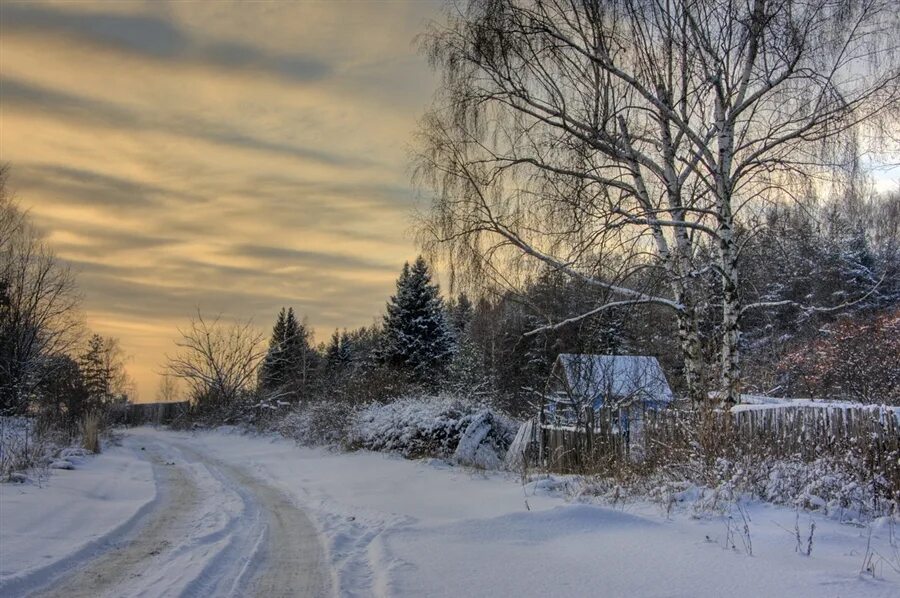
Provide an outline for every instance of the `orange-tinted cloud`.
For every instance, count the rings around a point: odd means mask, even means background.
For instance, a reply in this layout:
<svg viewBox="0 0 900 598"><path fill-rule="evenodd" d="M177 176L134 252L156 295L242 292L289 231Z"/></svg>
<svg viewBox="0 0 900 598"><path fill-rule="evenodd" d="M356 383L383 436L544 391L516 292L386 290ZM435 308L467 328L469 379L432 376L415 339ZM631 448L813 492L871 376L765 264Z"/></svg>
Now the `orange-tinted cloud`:
<svg viewBox="0 0 900 598"><path fill-rule="evenodd" d="M159 369L177 328L196 307L234 317L252 317L265 328L281 305L292 305L326 336L332 327L366 325L381 311L400 265L416 253L408 234L414 194L409 183L405 149L417 118L430 99L435 79L415 50L411 40L440 9L436 2L359 2L329 3L64 3L4 2L0 7L0 159L12 164L12 185L55 250L78 269L89 326L100 333L121 337L143 400L153 399Z"/></svg>

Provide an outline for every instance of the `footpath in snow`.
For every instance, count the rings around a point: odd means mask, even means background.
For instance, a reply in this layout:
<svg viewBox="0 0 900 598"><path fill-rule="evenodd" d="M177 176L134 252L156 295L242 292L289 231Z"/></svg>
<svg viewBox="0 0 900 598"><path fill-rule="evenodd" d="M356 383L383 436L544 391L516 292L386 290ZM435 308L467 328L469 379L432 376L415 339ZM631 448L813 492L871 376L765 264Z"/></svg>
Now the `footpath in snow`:
<svg viewBox="0 0 900 598"><path fill-rule="evenodd" d="M869 530L806 514L799 516L803 534L813 520L816 526L811 557L796 552L794 510L757 503L747 507L749 538L741 531L745 521L712 516L695 519L683 513L666 518L655 505L639 504L621 508L569 503L541 483L524 486L513 476L454 467L438 462L413 461L371 452L341 453L298 447L286 440L218 431L194 434L140 429L127 432L125 446L104 454L79 471L55 474L46 488L2 486L2 545L16 545L15 558L9 562L3 549L0 594L41 567L50 572L87 541L114 537L136 512L165 500L164 495L181 486L161 474L175 470L188 474L192 494L166 507L191 513L190 517L156 527L178 534L159 550L145 576L109 582L97 595L175 595L204 588L207 595L267 595L261 579L277 578L283 570L300 571L301 575L273 581L285 588L313 579L319 592L348 596L895 596L900 595L900 572L890 567L890 555L896 555L887 523ZM867 553L884 555L875 576L859 573ZM83 491L66 493L64 483L78 478ZM99 496L87 491L87 476L97 476ZM149 465L148 452L160 457L163 464ZM153 466L161 498L152 491Z"/></svg>

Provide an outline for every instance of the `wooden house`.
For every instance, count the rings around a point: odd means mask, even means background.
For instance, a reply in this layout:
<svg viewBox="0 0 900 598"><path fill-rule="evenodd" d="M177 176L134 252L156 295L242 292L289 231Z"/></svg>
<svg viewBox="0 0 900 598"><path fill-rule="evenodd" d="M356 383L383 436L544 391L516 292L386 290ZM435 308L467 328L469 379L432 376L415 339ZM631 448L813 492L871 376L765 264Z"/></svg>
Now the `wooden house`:
<svg viewBox="0 0 900 598"><path fill-rule="evenodd" d="M546 414L560 424L576 424L585 420L587 409L595 413L603 409L628 412L641 412L647 409L661 409L673 401L673 394L656 357L626 355L560 354L554 363L544 396Z"/></svg>

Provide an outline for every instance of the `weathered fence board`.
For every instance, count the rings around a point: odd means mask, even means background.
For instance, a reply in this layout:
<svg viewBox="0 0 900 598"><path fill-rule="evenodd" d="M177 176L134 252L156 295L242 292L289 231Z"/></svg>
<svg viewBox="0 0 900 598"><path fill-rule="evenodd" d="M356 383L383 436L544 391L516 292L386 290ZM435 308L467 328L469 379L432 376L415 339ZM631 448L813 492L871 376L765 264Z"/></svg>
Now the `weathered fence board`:
<svg viewBox="0 0 900 598"><path fill-rule="evenodd" d="M900 483L900 413L892 408L815 406L803 405L728 411L648 410L639 414L608 410L593 413L577 426L555 426L544 423L534 427L533 441L538 447L531 462L559 472L581 472L603 470L604 465L623 459L651 462L665 462L694 455L713 461L718 458L798 459L812 461L820 457L853 458L882 474L892 486ZM631 422L640 422L639 431L633 426L629 435L620 424L626 414Z"/></svg>

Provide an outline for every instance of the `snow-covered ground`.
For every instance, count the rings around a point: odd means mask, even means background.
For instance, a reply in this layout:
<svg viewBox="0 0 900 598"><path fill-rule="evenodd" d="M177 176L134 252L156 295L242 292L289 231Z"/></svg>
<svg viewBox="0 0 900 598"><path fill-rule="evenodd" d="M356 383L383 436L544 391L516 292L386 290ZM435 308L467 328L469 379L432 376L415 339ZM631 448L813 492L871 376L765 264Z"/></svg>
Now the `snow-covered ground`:
<svg viewBox="0 0 900 598"><path fill-rule="evenodd" d="M171 546L160 551L148 571L167 571L166 576L149 574L104 589L110 595L173 595L199 587L196 580L225 573L247 556L243 547L258 535L244 519L262 520L266 510L309 515L322 541L329 582L340 596L893 596L900 595L900 563L890 542L890 526L882 522L871 531L803 513L799 521L805 548L810 521L816 524L811 557L796 552L794 510L757 503L747 507L749 538L742 517L692 516L686 511L667 517L651 504L631 504L623 508L566 502L551 481L524 486L513 476L367 452L341 453L298 447L282 439L246 436L225 431L192 434L142 429L129 432L124 447L107 452L79 470L54 474L47 488L2 485L2 546L16 546L11 562L4 547L0 593L8 596L3 583L52 564L91 539L127 521L153 494L146 456L151 453L164 459L154 466L164 494L177 485L159 475L174 469L192 477L191 525L167 523L155 527L179 531ZM271 547L303 550L304 543L291 548L284 538L252 558L266 578L276 570ZM129 497L142 488L142 499L131 500L129 509L110 510L111 493L123 471L129 472L121 492ZM80 481L82 492L65 492L62 482L97 475L108 489L94 497ZM878 551L876 576L860 573L866 554ZM230 585L206 585L216 594L241 593L237 575ZM276 527L290 530L303 522L279 516ZM292 504L280 507L278 495ZM277 567L297 567L281 561Z"/></svg>
<svg viewBox="0 0 900 598"><path fill-rule="evenodd" d="M96 457L72 458L77 470L56 470L39 485L10 483L0 484L0 590L15 579L27 577L39 570L49 573L81 558L101 552L107 545L127 533L143 512L149 509L156 498L153 470L150 462L129 447L110 447L108 451Z"/></svg>

